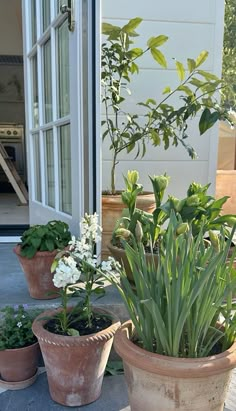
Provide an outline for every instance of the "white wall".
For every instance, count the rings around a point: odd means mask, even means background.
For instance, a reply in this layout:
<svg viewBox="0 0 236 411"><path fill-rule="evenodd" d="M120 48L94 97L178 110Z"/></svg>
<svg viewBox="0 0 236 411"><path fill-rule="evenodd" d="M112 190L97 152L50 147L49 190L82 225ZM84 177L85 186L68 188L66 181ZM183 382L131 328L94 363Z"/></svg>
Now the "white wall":
<svg viewBox="0 0 236 411"><path fill-rule="evenodd" d="M211 71L220 76L221 72L221 61L223 36L224 0L165 0L165 2L158 0L102 0L102 20L119 25L124 25L130 18L141 17L143 21L137 30L140 34L139 43L143 47L146 40L153 35L166 34L170 40L161 48L168 60L168 70L161 70L151 58L145 57L142 62L140 74L133 78L131 85L132 93L129 109L133 113L138 112L135 102L144 100L151 97L158 100L164 87L168 85L172 87L177 83L177 75L174 69L173 57L182 62L186 61L188 57L196 58L202 50L208 50L210 54L202 69ZM185 195L187 186L194 180L203 184L208 182L212 183L211 189L214 193L217 157L218 139L218 125L202 136L198 135L197 118L190 124L191 135L189 142L198 153L198 159L193 162L183 147L172 147L166 151L162 148L149 147L148 151L143 160L134 160L134 154L126 155L122 154L117 170L117 189L124 188L122 176L128 169L138 169L140 173L140 179L146 189L151 189L148 175L167 173L172 178L169 187L169 193L181 197ZM111 154L108 148L108 139L103 145L103 190L109 189L110 179ZM104 109L101 113L104 117Z"/></svg>

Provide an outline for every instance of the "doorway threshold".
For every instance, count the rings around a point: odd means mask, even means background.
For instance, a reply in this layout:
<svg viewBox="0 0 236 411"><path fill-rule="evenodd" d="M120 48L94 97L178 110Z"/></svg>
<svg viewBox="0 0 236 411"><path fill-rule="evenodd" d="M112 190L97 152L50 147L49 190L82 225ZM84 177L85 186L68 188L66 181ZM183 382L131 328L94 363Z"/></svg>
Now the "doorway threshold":
<svg viewBox="0 0 236 411"><path fill-rule="evenodd" d="M29 228L29 225L27 224L13 225L8 224L6 225L0 224L0 243L16 243L20 241L20 237L22 236L23 232Z"/></svg>

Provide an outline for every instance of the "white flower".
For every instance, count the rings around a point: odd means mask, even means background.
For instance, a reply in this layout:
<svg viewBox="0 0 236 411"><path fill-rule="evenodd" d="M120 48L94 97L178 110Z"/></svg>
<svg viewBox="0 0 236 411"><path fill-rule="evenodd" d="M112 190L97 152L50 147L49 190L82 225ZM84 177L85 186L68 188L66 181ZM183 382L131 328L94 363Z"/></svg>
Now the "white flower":
<svg viewBox="0 0 236 411"><path fill-rule="evenodd" d="M17 325L18 328L22 327L22 322L18 322Z"/></svg>
<svg viewBox="0 0 236 411"><path fill-rule="evenodd" d="M108 257L108 260L106 261L102 261L101 266L102 271L106 271L110 272L114 270L119 270L121 267L120 263L117 261L112 257Z"/></svg>
<svg viewBox="0 0 236 411"><path fill-rule="evenodd" d="M79 280L81 273L77 268L76 263L76 261L72 258L74 257L68 256L69 257L64 256L64 257L60 259L54 275L53 280L54 285L58 288L65 288L67 285L74 284Z"/></svg>
<svg viewBox="0 0 236 411"><path fill-rule="evenodd" d="M22 315L22 318L25 318L25 315Z"/></svg>

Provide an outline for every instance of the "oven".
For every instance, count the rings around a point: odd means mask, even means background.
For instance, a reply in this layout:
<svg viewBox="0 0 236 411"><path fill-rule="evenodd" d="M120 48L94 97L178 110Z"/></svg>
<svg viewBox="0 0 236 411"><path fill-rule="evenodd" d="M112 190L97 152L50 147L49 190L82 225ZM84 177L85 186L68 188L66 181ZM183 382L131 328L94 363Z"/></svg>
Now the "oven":
<svg viewBox="0 0 236 411"><path fill-rule="evenodd" d="M24 125L14 124L0 124L0 141L4 147L9 157L13 163L15 167L23 182L26 183L27 179L26 154L25 146L24 129ZM7 182L8 180L4 172L0 166L0 183Z"/></svg>

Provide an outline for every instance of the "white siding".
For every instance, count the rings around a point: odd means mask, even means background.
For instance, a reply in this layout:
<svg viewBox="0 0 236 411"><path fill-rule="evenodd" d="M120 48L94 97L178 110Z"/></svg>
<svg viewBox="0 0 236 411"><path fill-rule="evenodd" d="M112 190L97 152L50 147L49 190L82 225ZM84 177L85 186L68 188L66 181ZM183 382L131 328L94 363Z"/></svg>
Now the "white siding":
<svg viewBox="0 0 236 411"><path fill-rule="evenodd" d="M221 72L222 45L223 39L224 0L181 0L177 1L169 0L162 1L158 0L102 0L102 20L123 26L130 18L140 17L144 19L137 31L140 33L139 46L144 47L146 40L153 35L165 34L170 38L162 49L168 61L168 70L161 70L150 57L146 56L140 65L141 69L139 75L133 77L131 85L132 98L129 102L129 111L135 113L142 113L142 108L134 106L137 101L144 101L149 98L159 99L163 88L168 85L174 87L178 80L174 67L173 57L184 63L188 57L196 58L202 50L209 50L209 56L203 68L220 76ZM217 157L218 139L218 125L202 136L198 135L197 118L190 124L190 132L191 136L189 141L198 153L198 160L192 161L183 147L172 147L166 151L162 148L149 147L144 159L134 159L135 154L131 153L129 156L122 154L117 170L117 189L123 188L123 182L122 175L129 169L138 169L140 173L140 179L147 189L151 188L148 175L157 174L166 172L172 177L168 192L178 196L184 196L187 187L193 180L202 183L212 182L211 191L214 192ZM103 145L103 190L108 189L110 182L110 176L111 154L108 149L109 145L107 139Z"/></svg>

